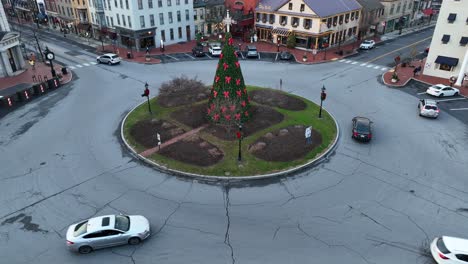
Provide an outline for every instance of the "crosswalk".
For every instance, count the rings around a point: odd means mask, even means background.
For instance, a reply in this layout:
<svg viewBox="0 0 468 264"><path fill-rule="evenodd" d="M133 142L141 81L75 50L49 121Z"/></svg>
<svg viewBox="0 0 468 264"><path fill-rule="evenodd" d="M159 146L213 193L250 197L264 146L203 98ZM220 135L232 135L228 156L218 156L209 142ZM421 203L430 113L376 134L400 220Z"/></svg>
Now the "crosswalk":
<svg viewBox="0 0 468 264"><path fill-rule="evenodd" d="M372 64L368 63L364 63L356 61L346 59L342 59L337 61L339 62L354 65L367 68L372 69L383 71L388 71L389 69L388 67Z"/></svg>
<svg viewBox="0 0 468 264"><path fill-rule="evenodd" d="M74 70L78 68L81 68L95 65L99 64L96 62L91 62L87 63L83 63L81 64L71 65L67 66L69 69Z"/></svg>

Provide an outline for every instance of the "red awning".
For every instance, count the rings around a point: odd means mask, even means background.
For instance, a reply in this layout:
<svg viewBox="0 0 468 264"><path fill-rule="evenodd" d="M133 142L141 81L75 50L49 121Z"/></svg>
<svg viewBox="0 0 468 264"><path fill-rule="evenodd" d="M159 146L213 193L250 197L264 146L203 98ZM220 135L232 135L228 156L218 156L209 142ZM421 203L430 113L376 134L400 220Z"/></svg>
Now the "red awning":
<svg viewBox="0 0 468 264"><path fill-rule="evenodd" d="M434 12L432 8L428 8L424 10L423 11L424 15L429 16L434 14Z"/></svg>

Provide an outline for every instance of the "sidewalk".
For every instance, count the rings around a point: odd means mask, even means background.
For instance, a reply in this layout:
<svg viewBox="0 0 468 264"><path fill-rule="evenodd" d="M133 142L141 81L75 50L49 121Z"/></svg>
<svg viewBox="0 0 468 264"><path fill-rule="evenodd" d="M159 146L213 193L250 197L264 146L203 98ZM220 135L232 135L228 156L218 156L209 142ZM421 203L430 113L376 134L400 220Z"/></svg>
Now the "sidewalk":
<svg viewBox="0 0 468 264"><path fill-rule="evenodd" d="M423 30L424 29L431 27L435 27L436 23L437 23L437 19L434 19L428 24L417 25L415 26L402 29L402 33L400 35L398 30L393 31L385 34L381 36L381 40L384 41L392 40L400 37L406 35Z"/></svg>
<svg viewBox="0 0 468 264"><path fill-rule="evenodd" d="M416 67L421 66L422 72L418 75L414 75L413 71L415 67L404 67L400 64L398 64L397 69L397 73L399 80L396 82L392 82L392 77L394 70L393 68L382 75L382 79L385 85L392 87L405 87L410 80L414 80L422 82L427 84L428 86L436 84L442 84L450 86L450 82L449 79L442 78L424 75L424 67L426 59L425 57L423 60L419 60L413 61L411 65ZM459 87L454 87L459 89L461 94L468 97L468 81L463 86Z"/></svg>
<svg viewBox="0 0 468 264"><path fill-rule="evenodd" d="M39 62L35 65L35 69L32 69L28 63L25 71L16 76L0 78L0 91L5 91L16 86L25 86L30 87L36 84L41 82L40 80L48 79L52 79L51 71L50 66ZM63 75L61 82L62 85L67 83L72 80L72 74L69 70L67 75ZM54 68L57 74L62 74L61 69L62 65L55 63Z"/></svg>

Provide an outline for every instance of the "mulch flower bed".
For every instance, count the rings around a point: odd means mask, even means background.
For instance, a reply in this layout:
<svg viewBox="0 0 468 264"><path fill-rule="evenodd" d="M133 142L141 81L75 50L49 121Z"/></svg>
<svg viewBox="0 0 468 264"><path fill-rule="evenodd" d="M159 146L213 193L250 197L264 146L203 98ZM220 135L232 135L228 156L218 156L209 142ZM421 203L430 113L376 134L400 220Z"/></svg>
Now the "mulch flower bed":
<svg viewBox="0 0 468 264"><path fill-rule="evenodd" d="M198 87L193 89L189 91L191 92L187 92L187 90L171 90L171 92L165 93L158 96L157 101L158 104L164 107L175 107L189 104L201 101L207 99L209 96L210 90L206 87Z"/></svg>
<svg viewBox="0 0 468 264"><path fill-rule="evenodd" d="M282 108L288 110L297 111L306 110L306 103L299 99L288 95L278 91L270 90L255 90L249 93L253 101L257 102L261 104L276 107Z"/></svg>
<svg viewBox="0 0 468 264"><path fill-rule="evenodd" d="M280 123L284 118L283 114L280 113L270 107L262 106L252 105L250 111L252 115L251 119L247 123L243 124L242 132L245 137L276 124ZM239 129L236 127L225 127L211 124L202 131L213 135L220 139L225 140L237 140L236 133Z"/></svg>
<svg viewBox="0 0 468 264"><path fill-rule="evenodd" d="M180 109L171 113L170 117L176 120L181 123L191 127L196 128L205 124L208 122L206 116L206 114L207 104L203 103L202 104L194 105L187 106L182 109Z"/></svg>
<svg viewBox="0 0 468 264"><path fill-rule="evenodd" d="M304 133L305 133L305 126L299 125L294 126L290 126L276 131L272 133L268 133L249 146L249 151L255 156L261 159L268 161L284 162L291 161L304 157L310 151L322 143L322 138L319 132L313 129L312 130L312 144L306 144Z"/></svg>
<svg viewBox="0 0 468 264"><path fill-rule="evenodd" d="M222 159L224 155L222 151L218 148L212 144L199 138L197 135L193 135L182 140L174 143L162 149L159 153L164 156L176 160L186 163L199 166L209 166L215 164Z"/></svg>
<svg viewBox="0 0 468 264"><path fill-rule="evenodd" d="M159 133L163 142L186 132L184 130L171 123L167 121L154 119L146 119L138 122L132 127L130 131L130 135L141 145L147 148L154 148L157 144L157 133Z"/></svg>

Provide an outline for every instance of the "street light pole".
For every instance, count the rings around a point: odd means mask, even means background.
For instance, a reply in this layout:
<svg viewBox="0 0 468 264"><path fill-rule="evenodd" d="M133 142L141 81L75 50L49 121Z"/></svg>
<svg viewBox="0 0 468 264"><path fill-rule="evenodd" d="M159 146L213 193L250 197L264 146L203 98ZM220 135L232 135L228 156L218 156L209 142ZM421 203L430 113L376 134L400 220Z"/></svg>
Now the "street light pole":
<svg viewBox="0 0 468 264"><path fill-rule="evenodd" d="M323 84L323 87L321 89L321 95L320 99L321 99L320 103L319 118L322 118L322 108L323 102L326 98L326 89Z"/></svg>
<svg viewBox="0 0 468 264"><path fill-rule="evenodd" d="M147 98L147 102L149 111L152 115L151 105L150 104L149 95L150 93L148 88L149 86L147 82L145 84L145 89L143 94L142 95L142 96L146 96Z"/></svg>

